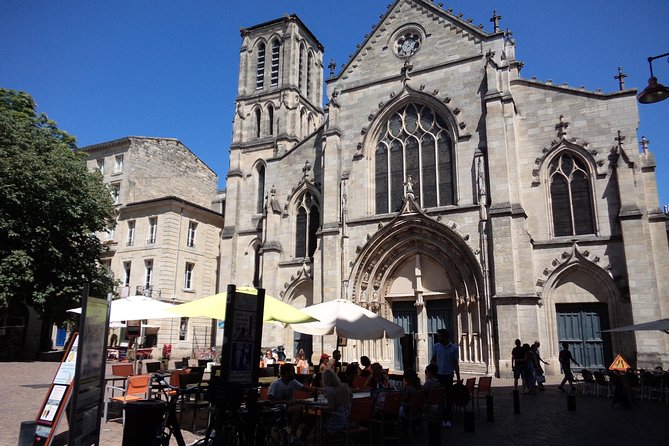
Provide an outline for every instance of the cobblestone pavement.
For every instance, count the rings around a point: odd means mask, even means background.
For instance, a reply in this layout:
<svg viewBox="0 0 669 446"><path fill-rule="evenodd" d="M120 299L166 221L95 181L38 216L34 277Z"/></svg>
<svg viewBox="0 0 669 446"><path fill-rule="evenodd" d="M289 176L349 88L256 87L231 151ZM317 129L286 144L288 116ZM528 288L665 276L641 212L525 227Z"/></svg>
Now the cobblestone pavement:
<svg viewBox="0 0 669 446"><path fill-rule="evenodd" d="M628 411L619 407L612 408L610 398L577 395L575 412L567 411L566 395L556 389L557 377L550 379L546 391L533 395L521 395L521 414L513 414L512 389L510 380L493 379L493 386L495 422L490 423L486 421L485 401L482 401L480 416L476 416L475 433L466 433L463 428L462 415L456 415L454 428L442 430L442 445L509 445L521 443L525 445L549 445L580 444L613 446L623 444L649 445L665 444L669 433L669 404L652 401L639 401L637 406ZM0 446L17 446L21 422L35 419L58 364L46 362L14 362L0 364ZM100 446L121 446L123 429L120 421L102 422ZM426 444L424 430L414 439L413 444ZM198 437L185 431L186 442L190 443ZM62 422L59 432L67 431L67 422Z"/></svg>

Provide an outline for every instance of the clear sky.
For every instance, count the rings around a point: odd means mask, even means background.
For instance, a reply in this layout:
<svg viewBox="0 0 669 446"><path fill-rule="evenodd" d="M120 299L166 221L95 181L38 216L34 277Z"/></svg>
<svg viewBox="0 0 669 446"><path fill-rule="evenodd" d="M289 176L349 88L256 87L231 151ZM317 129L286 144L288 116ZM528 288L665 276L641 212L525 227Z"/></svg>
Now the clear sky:
<svg viewBox="0 0 669 446"><path fill-rule="evenodd" d="M225 186L241 41L239 29L295 12L324 45L326 66L332 57L341 66L392 0L242 0L150 0L79 0L1 0L0 5L0 87L23 90L34 96L40 110L77 138L80 147L131 135L171 137L181 140L219 175L219 187ZM511 30L516 41L516 57L526 63L520 75L588 89L609 92L618 90L617 66L624 67L626 88L644 89L649 75L647 57L669 52L669 2L665 0L570 0L552 1L530 0L450 0L443 4L491 31L490 18L494 9L503 17L500 26ZM660 203L669 203L669 99L657 104L639 105L640 120L639 137L646 136L656 157ZM669 63L665 58L654 61L653 69L660 82L669 87ZM631 151L637 143L625 141Z"/></svg>

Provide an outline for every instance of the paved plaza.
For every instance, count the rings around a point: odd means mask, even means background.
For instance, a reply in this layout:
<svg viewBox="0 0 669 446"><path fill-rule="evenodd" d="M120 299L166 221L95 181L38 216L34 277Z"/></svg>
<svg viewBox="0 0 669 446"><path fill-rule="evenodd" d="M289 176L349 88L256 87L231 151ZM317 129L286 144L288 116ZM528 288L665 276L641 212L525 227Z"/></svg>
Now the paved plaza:
<svg viewBox="0 0 669 446"><path fill-rule="evenodd" d="M464 433L462 418L456 417L454 428L442 430L442 445L557 445L572 444L616 446L625 444L646 445L665 444L669 431L669 404L652 401L639 401L637 406L628 411L620 407L612 408L610 398L577 395L576 412L567 411L566 395L556 389L557 379L549 379L547 390L536 395L521 395L521 414L514 414L510 381L494 379L493 386L495 423L486 422L486 412L482 402L481 415L476 417L475 433ZM0 446L17 446L21 421L34 420L59 363L39 362L0 363L0 394L2 398L0 405ZM104 446L120 446L122 442L122 426L120 420L102 424L100 444ZM414 444L426 444L424 431L414 440ZM198 438L189 432L184 432L188 443ZM67 427L64 421L59 431L65 431Z"/></svg>

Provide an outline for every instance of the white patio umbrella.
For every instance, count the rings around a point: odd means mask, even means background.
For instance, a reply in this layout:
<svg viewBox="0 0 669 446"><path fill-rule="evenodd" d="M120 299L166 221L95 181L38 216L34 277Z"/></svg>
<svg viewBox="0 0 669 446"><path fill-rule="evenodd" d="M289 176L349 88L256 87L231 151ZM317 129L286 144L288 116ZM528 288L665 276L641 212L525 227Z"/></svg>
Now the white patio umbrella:
<svg viewBox="0 0 669 446"><path fill-rule="evenodd" d="M307 307L301 310L321 321L308 323L290 324L294 331L306 334L321 335L336 334L341 337L360 340L380 339L384 337L393 338L399 338L405 334L402 327L354 303L344 299L338 299Z"/></svg>
<svg viewBox="0 0 669 446"><path fill-rule="evenodd" d="M173 307L174 305L156 300L142 295L137 295L111 301L110 322L110 327L112 327L117 323L123 321L130 321L152 319L174 318L179 316L174 313L168 312L167 309ZM134 369L137 370L137 342L134 342L134 348L135 358L134 365ZM81 314L83 308L80 307L67 310L69 312Z"/></svg>
<svg viewBox="0 0 669 446"><path fill-rule="evenodd" d="M669 319L658 319L660 320L651 321L637 324L614 328L606 330L602 330L602 332L613 332L636 331L651 331L658 330L663 332L669 334Z"/></svg>
<svg viewBox="0 0 669 446"><path fill-rule="evenodd" d="M174 313L166 311L174 305L156 300L145 296L138 295L111 301L111 308L110 323L132 320L159 319L179 317ZM82 308L77 308L66 310L69 312L81 314Z"/></svg>

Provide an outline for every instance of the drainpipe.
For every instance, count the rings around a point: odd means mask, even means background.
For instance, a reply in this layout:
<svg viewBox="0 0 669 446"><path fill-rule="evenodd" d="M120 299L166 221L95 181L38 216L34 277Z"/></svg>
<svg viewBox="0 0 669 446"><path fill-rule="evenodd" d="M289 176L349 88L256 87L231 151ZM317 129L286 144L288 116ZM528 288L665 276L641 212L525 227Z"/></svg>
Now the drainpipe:
<svg viewBox="0 0 669 446"><path fill-rule="evenodd" d="M177 242L175 269L173 288L172 299L172 304L175 304L176 299L176 295L178 276L179 260L180 248L181 232L182 226L183 212L184 208L181 206L179 217L179 224ZM174 318L171 318L170 339L170 343L173 343L173 334Z"/></svg>

